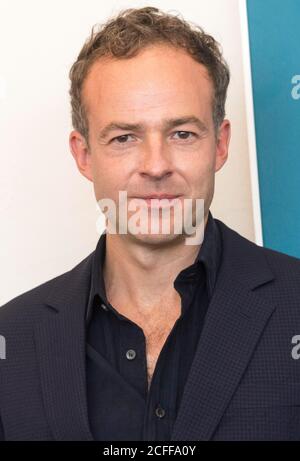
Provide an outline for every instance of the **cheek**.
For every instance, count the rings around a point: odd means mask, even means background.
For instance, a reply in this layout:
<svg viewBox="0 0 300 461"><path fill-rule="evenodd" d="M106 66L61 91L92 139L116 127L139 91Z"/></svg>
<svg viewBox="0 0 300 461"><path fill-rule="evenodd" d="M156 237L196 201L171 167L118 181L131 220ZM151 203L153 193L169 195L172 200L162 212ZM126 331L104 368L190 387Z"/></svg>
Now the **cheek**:
<svg viewBox="0 0 300 461"><path fill-rule="evenodd" d="M214 176L214 172L215 164L214 157L210 152L210 155L206 155L202 152L199 152L199 155L190 160L189 162L182 165L182 171L183 171L187 181L195 190L200 191L204 191L210 185L213 180Z"/></svg>
<svg viewBox="0 0 300 461"><path fill-rule="evenodd" d="M119 190L126 190L126 172L124 166L121 162L115 161L105 158L101 158L99 154L95 159L93 163L93 167L94 187L97 199L98 200L101 198L110 198L116 200L118 197Z"/></svg>

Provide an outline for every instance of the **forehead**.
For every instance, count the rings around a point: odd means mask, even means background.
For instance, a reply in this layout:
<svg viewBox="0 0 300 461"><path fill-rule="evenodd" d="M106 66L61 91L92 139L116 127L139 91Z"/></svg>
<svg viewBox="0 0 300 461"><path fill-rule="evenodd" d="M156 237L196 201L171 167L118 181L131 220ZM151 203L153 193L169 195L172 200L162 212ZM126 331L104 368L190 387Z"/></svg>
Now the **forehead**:
<svg viewBox="0 0 300 461"><path fill-rule="evenodd" d="M195 60L183 50L164 45L155 45L140 51L138 55L130 59L101 58L92 65L83 85L82 96L89 118L109 117L124 116L138 117L146 114L155 117L158 113L162 116L174 116L173 111L186 112L186 107L204 118L211 112L211 105L213 94L213 86L212 81L205 66Z"/></svg>

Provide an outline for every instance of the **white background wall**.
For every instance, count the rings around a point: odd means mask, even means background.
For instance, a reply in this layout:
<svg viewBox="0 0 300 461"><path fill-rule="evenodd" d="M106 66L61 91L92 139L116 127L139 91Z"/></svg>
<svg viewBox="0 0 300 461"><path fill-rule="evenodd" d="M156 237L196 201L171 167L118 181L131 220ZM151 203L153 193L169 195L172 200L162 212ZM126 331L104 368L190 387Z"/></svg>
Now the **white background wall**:
<svg viewBox="0 0 300 461"><path fill-rule="evenodd" d="M56 0L0 0L0 199L0 284L0 306L12 298L72 268L94 249L99 236L96 230L97 211L91 183L81 176L69 151L68 136L71 127L69 111L68 72L91 28L95 23L102 22L122 8L150 5L159 7L165 10L177 10L187 19L200 25L221 43L232 74L228 95L227 116L232 121L232 138L228 162L216 176L216 187L215 196L211 210L214 215L246 237L254 241L254 229L249 168L248 135L246 117L246 100L243 70L243 55L238 0L172 0L144 2L136 1Z"/></svg>

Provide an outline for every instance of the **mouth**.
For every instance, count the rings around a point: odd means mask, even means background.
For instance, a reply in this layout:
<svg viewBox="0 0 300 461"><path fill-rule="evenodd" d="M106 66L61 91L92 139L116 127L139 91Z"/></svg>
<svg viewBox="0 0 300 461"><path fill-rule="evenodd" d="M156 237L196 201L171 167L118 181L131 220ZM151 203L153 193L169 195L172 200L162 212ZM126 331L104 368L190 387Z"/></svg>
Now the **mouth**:
<svg viewBox="0 0 300 461"><path fill-rule="evenodd" d="M154 204L156 203L151 201L153 200L165 200L169 201L167 203L171 205L175 200L180 198L183 195L164 194L152 194L148 195L135 197L132 198L136 199L140 199L144 200L147 204L148 205Z"/></svg>
<svg viewBox="0 0 300 461"><path fill-rule="evenodd" d="M171 199L169 200L180 197L182 195L166 194L148 194L150 195L140 196L135 197L133 198L146 199Z"/></svg>

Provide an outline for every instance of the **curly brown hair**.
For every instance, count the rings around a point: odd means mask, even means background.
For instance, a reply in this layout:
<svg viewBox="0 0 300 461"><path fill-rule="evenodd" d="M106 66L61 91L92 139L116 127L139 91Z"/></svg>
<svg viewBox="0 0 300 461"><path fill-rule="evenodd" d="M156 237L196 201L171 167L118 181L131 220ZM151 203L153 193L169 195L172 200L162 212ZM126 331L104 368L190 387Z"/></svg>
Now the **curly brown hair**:
<svg viewBox="0 0 300 461"><path fill-rule="evenodd" d="M166 44L183 49L198 62L205 66L212 81L214 87L213 108L213 120L216 133L225 116L225 105L227 89L230 78L230 73L228 65L224 59L218 42L211 36L205 33L201 27L185 20L177 15L166 13L154 7L145 7L141 8L130 8L122 11L115 17L103 24L94 26L90 36L85 43L71 69L69 75L71 82L70 92L71 100L72 122L74 128L82 134L88 143L88 126L87 115L82 98L82 87L89 70L94 62L101 57L115 57L121 59L131 58L137 55L139 51L152 44Z"/></svg>

